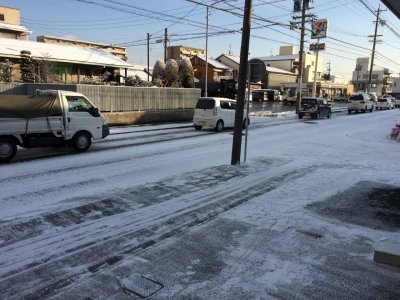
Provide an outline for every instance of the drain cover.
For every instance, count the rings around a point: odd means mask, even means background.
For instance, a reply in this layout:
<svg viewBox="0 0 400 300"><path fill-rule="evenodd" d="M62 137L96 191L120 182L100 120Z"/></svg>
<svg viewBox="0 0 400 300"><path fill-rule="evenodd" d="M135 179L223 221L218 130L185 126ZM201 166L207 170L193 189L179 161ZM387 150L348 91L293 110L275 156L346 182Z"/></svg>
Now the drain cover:
<svg viewBox="0 0 400 300"><path fill-rule="evenodd" d="M124 278L120 278L119 280L123 289L126 291L133 293L143 298L146 298L154 294L158 291L164 287L162 284L150 279L143 276L141 275L133 274L129 276Z"/></svg>

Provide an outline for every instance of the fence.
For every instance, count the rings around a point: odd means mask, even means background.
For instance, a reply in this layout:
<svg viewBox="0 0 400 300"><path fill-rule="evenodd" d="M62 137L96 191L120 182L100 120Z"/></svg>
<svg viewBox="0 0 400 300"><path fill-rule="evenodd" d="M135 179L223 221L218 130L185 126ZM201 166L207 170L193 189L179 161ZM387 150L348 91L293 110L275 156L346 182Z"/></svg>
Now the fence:
<svg viewBox="0 0 400 300"><path fill-rule="evenodd" d="M200 97L201 89L169 88L141 87L109 86L82 85L74 84L34 84L12 83L0 83L0 93L11 95L30 95L35 94L36 89L56 89L72 91L84 94L87 97L103 112L151 111L171 110L194 109L198 97Z"/></svg>

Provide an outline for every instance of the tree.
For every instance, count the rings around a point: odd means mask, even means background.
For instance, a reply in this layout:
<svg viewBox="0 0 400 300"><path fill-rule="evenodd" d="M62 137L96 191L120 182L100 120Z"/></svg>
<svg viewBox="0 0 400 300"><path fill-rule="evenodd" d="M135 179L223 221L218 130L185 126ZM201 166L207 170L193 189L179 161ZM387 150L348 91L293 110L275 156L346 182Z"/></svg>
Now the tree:
<svg viewBox="0 0 400 300"><path fill-rule="evenodd" d="M20 63L21 76L21 80L26 83L32 83L34 82L35 74L34 62L31 56L31 52L26 50L22 50L20 53L21 58Z"/></svg>
<svg viewBox="0 0 400 300"><path fill-rule="evenodd" d="M155 63L153 70L152 77L152 81L156 86L160 87L164 86L163 78L166 67L165 63L161 60L157 60Z"/></svg>
<svg viewBox="0 0 400 300"><path fill-rule="evenodd" d="M51 56L48 54L44 54L42 59L37 59L35 60L37 65L37 73L36 75L40 83L48 83L52 81L54 79L51 73L51 69L53 68L54 64L55 63L51 61Z"/></svg>
<svg viewBox="0 0 400 300"><path fill-rule="evenodd" d="M167 87L180 87L179 72L179 68L178 64L175 60L171 59L169 59L166 64L166 66L163 78L164 85Z"/></svg>
<svg viewBox="0 0 400 300"><path fill-rule="evenodd" d="M0 63L0 82L11 82L12 80L12 64L10 60L6 59L5 60L5 61Z"/></svg>
<svg viewBox="0 0 400 300"><path fill-rule="evenodd" d="M179 71L180 83L183 88L193 88L195 87L194 78L194 72L193 67L190 60L187 58L185 58L180 61L179 66Z"/></svg>

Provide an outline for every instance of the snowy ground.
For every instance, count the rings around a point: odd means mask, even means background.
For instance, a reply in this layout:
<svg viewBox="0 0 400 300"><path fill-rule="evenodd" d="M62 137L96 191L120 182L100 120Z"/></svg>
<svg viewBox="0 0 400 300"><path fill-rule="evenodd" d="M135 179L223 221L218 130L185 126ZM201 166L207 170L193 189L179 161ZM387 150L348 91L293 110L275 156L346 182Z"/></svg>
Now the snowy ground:
<svg viewBox="0 0 400 300"><path fill-rule="evenodd" d="M247 162L237 166L230 166L232 131L216 134L210 131L196 131L184 124L114 128L109 138L93 145L93 149L86 154L61 156L16 162L0 166L0 292L2 299L132 299L146 297L159 299L400 299L400 268L376 263L372 260L375 247L383 242L399 240L400 200L384 203L383 190L397 196L400 185L399 141L387 139L387 135L395 124L400 122L399 110L350 115L336 114L329 120L296 119L293 113L271 118L253 117L248 137ZM388 208L392 216L386 219Z"/></svg>

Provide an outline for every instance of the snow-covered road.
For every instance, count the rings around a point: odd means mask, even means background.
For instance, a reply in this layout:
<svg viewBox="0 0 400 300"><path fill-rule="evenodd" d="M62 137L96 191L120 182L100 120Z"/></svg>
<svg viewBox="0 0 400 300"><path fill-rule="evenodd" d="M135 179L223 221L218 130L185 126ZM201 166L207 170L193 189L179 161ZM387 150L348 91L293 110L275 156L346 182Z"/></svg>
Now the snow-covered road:
<svg viewBox="0 0 400 300"><path fill-rule="evenodd" d="M344 294L353 299L370 298L389 299L399 297L400 275L398 269L374 263L371 259L374 246L382 240L398 239L400 228L395 226L376 226L372 219L361 224L341 219L324 211L323 201L339 203L349 190L364 192L377 187L400 187L399 142L386 138L391 128L400 121L400 111L395 110L351 115L338 114L329 120L297 120L293 114L280 118L253 118L248 137L247 163L230 167L232 132L195 131L188 123L112 128L112 134L106 140L93 144L93 150L82 154L64 153L59 156L30 160L28 152L19 154L28 158L0 166L0 293L3 299L37 298L82 299L130 299L154 293L153 299L206 299L341 298ZM355 214L362 214L362 207Z"/></svg>

